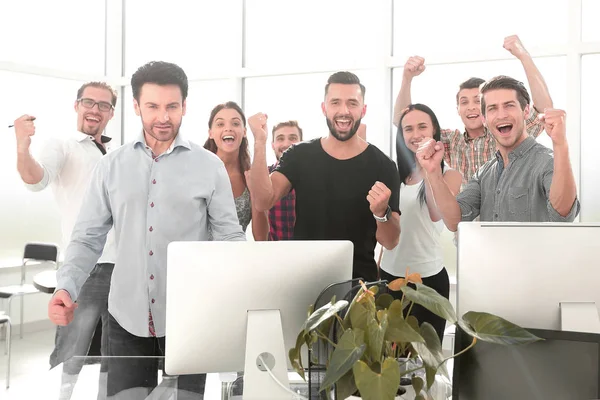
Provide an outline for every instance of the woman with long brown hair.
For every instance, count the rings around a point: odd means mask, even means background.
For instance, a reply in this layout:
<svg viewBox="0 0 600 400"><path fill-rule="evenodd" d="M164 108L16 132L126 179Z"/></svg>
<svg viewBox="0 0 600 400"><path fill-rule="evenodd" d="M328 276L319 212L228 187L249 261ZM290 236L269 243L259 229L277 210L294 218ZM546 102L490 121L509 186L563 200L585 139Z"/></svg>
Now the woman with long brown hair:
<svg viewBox="0 0 600 400"><path fill-rule="evenodd" d="M246 135L246 118L241 108L234 102L231 101L217 105L211 112L209 120L209 137L203 146L218 156L224 163L230 179L231 183L239 221L244 232L252 219L252 231L254 239L258 241L263 241L267 240L269 228L267 213L256 210L251 204L250 194L246 181L246 175L250 169L251 163L248 142Z"/></svg>

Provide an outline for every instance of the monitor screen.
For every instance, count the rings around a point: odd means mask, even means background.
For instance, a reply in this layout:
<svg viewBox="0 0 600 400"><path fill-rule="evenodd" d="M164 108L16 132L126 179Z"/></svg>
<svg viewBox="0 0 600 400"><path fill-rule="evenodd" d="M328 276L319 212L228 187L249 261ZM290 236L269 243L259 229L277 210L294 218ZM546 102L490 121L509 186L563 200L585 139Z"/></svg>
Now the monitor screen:
<svg viewBox="0 0 600 400"><path fill-rule="evenodd" d="M545 340L522 346L504 346L478 341L474 347L454 360L453 387L453 400L502 400L509 399L513 400L562 399L577 400L584 399L599 399L600 377L600 335L596 334L548 330L528 329L531 333ZM455 353L467 347L473 339L461 329L456 330Z"/></svg>

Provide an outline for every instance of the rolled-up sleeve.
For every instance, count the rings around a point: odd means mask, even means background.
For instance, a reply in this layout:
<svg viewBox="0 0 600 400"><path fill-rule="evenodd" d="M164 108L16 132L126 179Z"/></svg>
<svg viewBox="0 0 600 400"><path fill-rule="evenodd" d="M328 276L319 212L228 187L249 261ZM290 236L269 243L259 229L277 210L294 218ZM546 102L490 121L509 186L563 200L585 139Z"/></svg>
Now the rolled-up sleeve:
<svg viewBox="0 0 600 400"><path fill-rule="evenodd" d="M40 182L33 184L24 184L27 189L33 192L41 191L56 179L63 167L65 159L64 142L59 140L48 140L43 146L39 153L35 157L36 162L43 168L43 176Z"/></svg>
<svg viewBox="0 0 600 400"><path fill-rule="evenodd" d="M239 222L234 201L230 180L224 165L220 164L216 168L215 186L211 196L207 203L208 218L214 241L246 241L246 236Z"/></svg>
<svg viewBox="0 0 600 400"><path fill-rule="evenodd" d="M109 164L107 159L103 159L97 165L92 174L91 181L85 194L83 203L71 236L71 240L66 250L63 266L57 271L57 290L63 289L70 293L72 300L76 300L82 287L101 255L106 241L107 235L113 224L112 213L108 193L106 189L105 180Z"/></svg>
<svg viewBox="0 0 600 400"><path fill-rule="evenodd" d="M480 215L481 201L481 188L479 176L479 171L469 181L461 192L457 195L456 199L459 205L461 212L461 221L472 221Z"/></svg>
<svg viewBox="0 0 600 400"><path fill-rule="evenodd" d="M576 196L575 200L569 212L566 216L562 216L553 206L550 201L550 188L552 183L553 175L553 160L551 160L546 164L545 171L543 177L543 181L544 189L547 199L547 207L549 219L550 222L573 222L575 218L576 218L580 211L580 202Z"/></svg>

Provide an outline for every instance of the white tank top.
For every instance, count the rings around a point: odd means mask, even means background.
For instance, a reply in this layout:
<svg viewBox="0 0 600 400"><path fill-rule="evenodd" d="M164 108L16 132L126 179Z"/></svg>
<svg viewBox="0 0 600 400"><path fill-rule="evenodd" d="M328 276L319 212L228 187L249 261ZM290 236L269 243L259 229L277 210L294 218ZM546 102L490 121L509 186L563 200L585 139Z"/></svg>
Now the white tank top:
<svg viewBox="0 0 600 400"><path fill-rule="evenodd" d="M394 276L404 277L408 266L410 273L417 272L423 277L428 277L438 274L443 268L443 260L440 236L444 226L443 220L432 222L426 202L422 206L417 196L422 183L406 186L403 182L400 187L400 208L401 212L400 223L401 231L398 245L392 250L384 249L381 265L381 269Z"/></svg>

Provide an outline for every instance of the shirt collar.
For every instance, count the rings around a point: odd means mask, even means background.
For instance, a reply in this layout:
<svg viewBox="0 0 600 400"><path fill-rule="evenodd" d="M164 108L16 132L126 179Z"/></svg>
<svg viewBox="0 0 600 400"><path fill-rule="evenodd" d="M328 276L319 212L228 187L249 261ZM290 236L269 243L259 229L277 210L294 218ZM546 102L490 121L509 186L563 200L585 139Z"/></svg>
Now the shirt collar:
<svg viewBox="0 0 600 400"><path fill-rule="evenodd" d="M463 135L465 142L473 141L474 140L478 138L470 138L468 134L466 129L465 127L465 132L464 130ZM478 137L479 138L485 137L489 135L490 134L488 128L486 127L484 127L484 131L483 135Z"/></svg>
<svg viewBox="0 0 600 400"><path fill-rule="evenodd" d="M509 160L517 159L523 156L536 144L536 140L532 137L528 136L523 142L508 154ZM496 158L501 161L502 158L499 149L496 152Z"/></svg>
<svg viewBox="0 0 600 400"><path fill-rule="evenodd" d="M181 132L179 132L169 148L165 153L166 154L170 153L176 148L181 146L190 150L191 148L190 142L182 137ZM138 135L136 139L134 140L133 144L134 148L138 143L145 147L146 143L144 133L142 129Z"/></svg>
<svg viewBox="0 0 600 400"><path fill-rule="evenodd" d="M83 133L79 131L74 132L74 137L78 142L82 142L85 140L94 140L93 136ZM101 144L105 144L111 141L112 139L113 138L103 135L101 135Z"/></svg>

